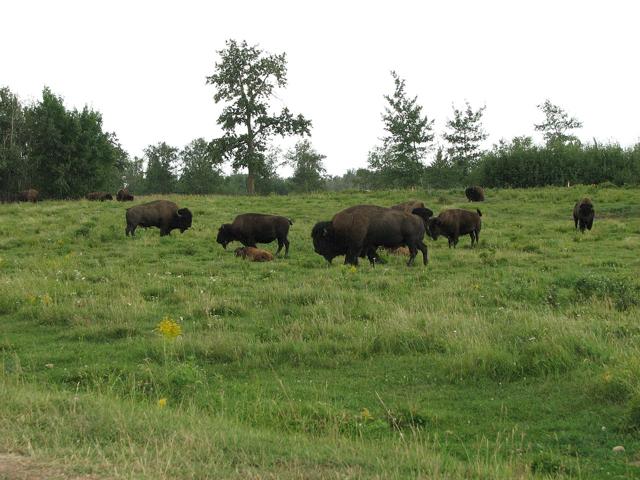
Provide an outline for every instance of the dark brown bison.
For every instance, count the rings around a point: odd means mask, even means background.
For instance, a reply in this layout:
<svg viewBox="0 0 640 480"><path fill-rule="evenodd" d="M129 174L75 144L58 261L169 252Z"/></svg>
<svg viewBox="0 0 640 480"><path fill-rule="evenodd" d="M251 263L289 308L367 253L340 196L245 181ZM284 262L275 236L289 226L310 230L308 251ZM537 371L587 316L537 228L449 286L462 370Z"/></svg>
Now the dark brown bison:
<svg viewBox="0 0 640 480"><path fill-rule="evenodd" d="M34 203L38 201L39 194L38 190L33 189L30 189L19 192L18 191L17 197L16 197L18 201L26 202L30 202Z"/></svg>
<svg viewBox="0 0 640 480"><path fill-rule="evenodd" d="M576 230L578 226L583 234L585 229L591 230L593 224L595 213L593 205L589 198L584 198L576 203L573 210L573 216Z"/></svg>
<svg viewBox="0 0 640 480"><path fill-rule="evenodd" d="M478 186L470 186L465 189L465 194L467 198L470 202L481 202L485 200L484 191L482 187Z"/></svg>
<svg viewBox="0 0 640 480"><path fill-rule="evenodd" d="M181 233L191 227L192 223L192 214L190 210L186 208L179 209L175 203L165 200L158 200L132 207L126 210L126 235L134 236L136 227L140 226L145 228L150 227L159 227L161 236L169 235L173 229L180 229Z"/></svg>
<svg viewBox="0 0 640 480"><path fill-rule="evenodd" d="M118 190L116 197L117 201L132 201L134 200L134 196L129 192L127 188L126 188Z"/></svg>
<svg viewBox="0 0 640 480"><path fill-rule="evenodd" d="M109 193L108 192L104 192L98 191L100 192L91 192L86 195L86 199L92 201L98 201L113 200L113 196Z"/></svg>
<svg viewBox="0 0 640 480"><path fill-rule="evenodd" d="M243 214L237 216L232 223L223 224L219 229L217 237L217 243L221 244L225 249L230 242L235 241L241 242L244 246L255 247L257 243L270 243L276 239L278 243L278 248L275 255L279 254L283 246L285 247L285 257L288 257L289 247L288 234L289 228L293 222L288 218L281 216L251 213Z"/></svg>
<svg viewBox="0 0 640 480"><path fill-rule="evenodd" d="M478 208L475 212L459 209L451 209L441 212L437 217L429 219L427 226L427 232L432 239L437 240L440 235L447 237L449 245L455 248L458 242L459 236L469 234L471 238L471 245L477 244L481 227L481 213Z"/></svg>
<svg viewBox="0 0 640 480"><path fill-rule="evenodd" d="M247 258L254 262L259 262L272 261L274 258L273 254L265 250L253 247L238 247L235 251L235 256L245 259Z"/></svg>
<svg viewBox="0 0 640 480"><path fill-rule="evenodd" d="M344 210L336 214L330 222L320 222L312 229L312 235L315 251L330 262L334 257L345 254L345 264L358 265L358 258L366 254L372 265L376 262L375 249L380 246L387 247L407 246L411 254L407 264L412 265L419 249L422 253L424 265L428 263L428 251L423 242L425 231L425 223L430 215L427 209L418 208L409 213L394 209L370 205L358 205Z"/></svg>

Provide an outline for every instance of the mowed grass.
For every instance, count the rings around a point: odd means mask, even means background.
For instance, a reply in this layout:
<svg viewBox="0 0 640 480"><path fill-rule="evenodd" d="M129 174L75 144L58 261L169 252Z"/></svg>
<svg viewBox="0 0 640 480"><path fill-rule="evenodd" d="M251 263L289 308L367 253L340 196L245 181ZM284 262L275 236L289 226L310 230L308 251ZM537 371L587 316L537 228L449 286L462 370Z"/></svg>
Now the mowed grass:
<svg viewBox="0 0 640 480"><path fill-rule="evenodd" d="M468 204L461 190L364 192L279 197L167 196L194 213L193 229L161 238L157 229L139 230L135 239L125 238L124 204L113 202L61 201L0 205L0 451L24 453L62 465L71 472L91 472L114 478L640 478L640 189L577 187L488 191L486 203ZM469 236L461 238L457 249L448 249L446 239L428 240L430 265L405 267L406 258L389 256L387 265L344 267L340 256L331 267L312 250L311 226L348 206L363 203L389 205L415 197L437 212L454 207L483 210L483 227L478 248L471 249ZM244 262L214 242L219 225L244 212L273 213L292 217L290 258L267 263ZM597 209L594 230L582 234L574 230L571 214L575 201L590 195ZM163 338L154 328L166 316L181 324L183 335L175 340ZM625 447L623 454L611 451L618 444ZM133 204L161 197L139 197Z"/></svg>

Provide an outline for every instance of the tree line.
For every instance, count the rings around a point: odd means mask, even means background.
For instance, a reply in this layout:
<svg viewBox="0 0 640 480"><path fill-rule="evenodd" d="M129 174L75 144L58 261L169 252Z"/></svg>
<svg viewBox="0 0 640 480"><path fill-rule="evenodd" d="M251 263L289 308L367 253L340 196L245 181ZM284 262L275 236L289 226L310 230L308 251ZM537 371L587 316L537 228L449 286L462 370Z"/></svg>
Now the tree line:
<svg viewBox="0 0 640 480"><path fill-rule="evenodd" d="M134 193L253 194L304 192L328 190L463 186L471 183L491 187L521 187L610 182L620 184L640 184L640 144L626 148L616 144L581 143L574 133L583 124L549 100L538 105L544 120L533 127L543 135L544 144L536 144L530 136L523 136L501 141L488 150L481 148L487 136L481 123L486 106L474 109L467 101L461 109L455 106L440 137L434 131L434 119L426 115L417 97L407 94L406 80L392 70L393 91L384 97L386 104L381 116L385 134L368 154L367 168L349 170L341 176L327 176L323 163L325 156L315 150L310 140L312 122L300 114L294 114L287 107L272 109L271 103L276 91L287 86L287 54L271 54L247 43L228 40L206 82L215 88L214 101L223 105L217 122L224 134L214 139L197 138L181 148L162 142L148 146L141 157L130 157L121 146L115 133L103 131L101 114L89 108L67 110L61 98L45 87L41 99L25 105L7 88L0 88L0 192L14 192L30 188L37 188L45 198L76 198L96 190L116 190L126 185ZM273 138L291 135L302 137L290 151L282 152L274 147ZM289 165L293 171L292 177L283 178L277 173L281 165ZM225 176L224 164L230 165L234 173Z"/></svg>

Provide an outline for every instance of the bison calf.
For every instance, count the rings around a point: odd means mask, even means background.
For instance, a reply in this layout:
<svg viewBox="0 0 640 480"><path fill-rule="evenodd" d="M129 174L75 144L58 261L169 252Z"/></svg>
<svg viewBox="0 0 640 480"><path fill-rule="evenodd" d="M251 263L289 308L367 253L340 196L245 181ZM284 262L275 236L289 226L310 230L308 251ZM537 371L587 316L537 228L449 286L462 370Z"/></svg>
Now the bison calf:
<svg viewBox="0 0 640 480"><path fill-rule="evenodd" d="M240 241L244 246L251 247L256 247L256 243L270 243L276 239L278 243L278 248L275 255L279 254L283 246L285 247L285 257L288 257L289 249L288 232L292 221L285 217L281 216L251 213L238 215L231 224L223 224L219 229L216 241L226 249L227 245L233 241Z"/></svg>
<svg viewBox="0 0 640 480"><path fill-rule="evenodd" d="M251 247L238 247L235 251L235 257L241 257L244 259L249 258L251 261L258 262L272 261L274 258L273 254L265 250L257 248Z"/></svg>
<svg viewBox="0 0 640 480"><path fill-rule="evenodd" d="M429 219L427 223L427 232L433 240L437 240L440 235L447 237L449 246L456 247L459 236L469 234L471 238L471 246L478 243L481 226L481 213L478 208L475 212L459 209L450 209L444 211L434 218Z"/></svg>
<svg viewBox="0 0 640 480"><path fill-rule="evenodd" d="M175 203L164 200L158 200L132 207L126 210L126 235L134 236L136 227L140 226L145 228L150 227L159 227L161 236L169 235L173 229L180 229L181 233L191 227L192 223L192 214L189 209L185 208L179 209Z"/></svg>
<svg viewBox="0 0 640 480"><path fill-rule="evenodd" d="M585 229L591 230L593 224L595 213L592 202L589 198L584 198L574 205L573 215L576 230L578 226L583 234Z"/></svg>
<svg viewBox="0 0 640 480"><path fill-rule="evenodd" d="M467 198L471 202L481 202L485 200L484 191L482 187L476 186L470 186L465 189L465 194Z"/></svg>

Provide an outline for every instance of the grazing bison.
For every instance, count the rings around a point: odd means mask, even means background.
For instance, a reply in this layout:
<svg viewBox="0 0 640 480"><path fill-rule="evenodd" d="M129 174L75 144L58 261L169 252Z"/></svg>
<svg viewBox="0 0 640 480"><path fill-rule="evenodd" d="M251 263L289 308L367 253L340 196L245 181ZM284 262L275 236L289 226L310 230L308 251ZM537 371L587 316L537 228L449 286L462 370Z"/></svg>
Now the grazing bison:
<svg viewBox="0 0 640 480"><path fill-rule="evenodd" d="M30 189L19 192L16 197L18 201L26 202L30 202L34 203L38 201L39 193L37 190L33 189Z"/></svg>
<svg viewBox="0 0 640 480"><path fill-rule="evenodd" d="M217 239L217 243L221 244L225 249L230 242L235 241L241 242L244 246L255 247L257 243L270 243L276 239L278 243L278 248L275 255L279 254L283 246L285 247L285 257L288 257L289 247L288 234L289 228L293 223L290 219L281 216L251 213L237 215L233 222L221 225L218 232Z"/></svg>
<svg viewBox="0 0 640 480"><path fill-rule="evenodd" d="M180 229L181 233L191 227L192 223L192 214L190 210L186 208L179 209L175 203L165 200L158 200L132 207L126 210L126 235L134 236L135 230L138 226L145 227L159 227L161 236L169 235L173 229Z"/></svg>
<svg viewBox="0 0 640 480"><path fill-rule="evenodd" d="M467 198L470 202L481 202L485 200L483 187L478 186L470 186L465 189L465 194Z"/></svg>
<svg viewBox="0 0 640 480"><path fill-rule="evenodd" d="M126 188L118 190L116 197L117 201L132 201L134 200L134 196L129 192L127 188Z"/></svg>
<svg viewBox="0 0 640 480"><path fill-rule="evenodd" d="M592 203L590 199L585 197L574 205L573 216L576 230L578 226L583 234L585 229L591 230L593 224L595 213Z"/></svg>
<svg viewBox="0 0 640 480"><path fill-rule="evenodd" d="M345 264L358 265L358 258L366 254L371 264L375 266L376 258L375 251L378 246L389 247L407 246L410 251L410 257L407 264L412 265L419 249L422 253L424 265L428 263L428 253L427 248L422 241L425 233L425 223L429 217L429 210L422 208L413 209L412 214L390 208L381 207L372 205L358 205L344 210L336 214L330 222L319 222L312 231L312 235L315 251L330 262L336 256L345 254Z"/></svg>
<svg viewBox="0 0 640 480"><path fill-rule="evenodd" d="M427 232L432 239L437 240L440 235L447 237L449 244L449 248L453 245L455 249L459 236L469 234L471 238L471 246L477 244L481 227L481 213L478 208L475 212L459 209L450 209L444 211L434 218L429 219L427 226Z"/></svg>
<svg viewBox="0 0 640 480"><path fill-rule="evenodd" d="M395 210L399 210L408 213L412 213L413 210L417 208L426 208L423 202L415 200L411 200L409 201L403 202L392 206L391 208Z"/></svg>
<svg viewBox="0 0 640 480"><path fill-rule="evenodd" d="M253 247L238 247L235 251L235 256L240 258L240 256L244 259L248 258L254 262L259 262L272 261L274 258L273 254L265 250Z"/></svg>
<svg viewBox="0 0 640 480"><path fill-rule="evenodd" d="M111 194L107 192L91 192L86 195L86 199L92 201L98 201L113 200L113 198Z"/></svg>

